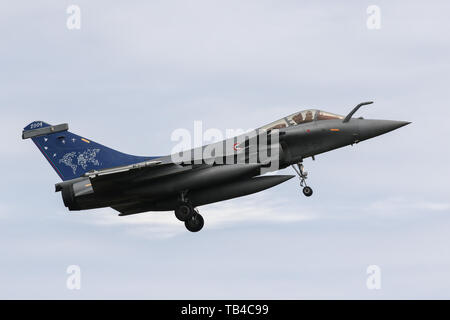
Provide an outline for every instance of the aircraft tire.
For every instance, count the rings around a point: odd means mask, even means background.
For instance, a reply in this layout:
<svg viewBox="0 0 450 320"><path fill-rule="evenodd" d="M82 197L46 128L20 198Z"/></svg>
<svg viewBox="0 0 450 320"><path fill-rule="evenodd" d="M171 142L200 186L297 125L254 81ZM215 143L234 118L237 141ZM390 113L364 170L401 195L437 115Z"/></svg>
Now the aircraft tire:
<svg viewBox="0 0 450 320"><path fill-rule="evenodd" d="M305 186L303 189L303 193L306 197L310 197L313 193L312 187L311 189L309 186Z"/></svg>
<svg viewBox="0 0 450 320"><path fill-rule="evenodd" d="M195 214L194 209L190 204L186 203L181 203L175 210L175 215L177 219L183 222L184 222L190 219Z"/></svg>
<svg viewBox="0 0 450 320"><path fill-rule="evenodd" d="M197 232L201 230L203 228L204 224L204 220L202 216L198 213L195 213L191 218L185 221L185 225L186 229L192 232Z"/></svg>

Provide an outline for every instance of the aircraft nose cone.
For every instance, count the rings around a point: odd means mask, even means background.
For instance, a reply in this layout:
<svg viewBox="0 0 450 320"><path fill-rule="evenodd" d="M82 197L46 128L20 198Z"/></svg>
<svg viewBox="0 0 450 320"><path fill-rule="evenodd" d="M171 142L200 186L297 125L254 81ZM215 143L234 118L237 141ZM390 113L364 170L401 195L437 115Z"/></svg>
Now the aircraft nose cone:
<svg viewBox="0 0 450 320"><path fill-rule="evenodd" d="M409 124L412 122L403 121L385 120L363 120L359 126L360 136L360 140L364 140L381 135L399 128Z"/></svg>

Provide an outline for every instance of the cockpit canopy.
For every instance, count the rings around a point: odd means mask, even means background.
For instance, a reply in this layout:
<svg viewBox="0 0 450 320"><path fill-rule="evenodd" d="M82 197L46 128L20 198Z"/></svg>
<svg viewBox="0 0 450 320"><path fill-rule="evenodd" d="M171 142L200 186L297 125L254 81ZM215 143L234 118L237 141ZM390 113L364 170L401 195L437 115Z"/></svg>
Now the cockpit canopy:
<svg viewBox="0 0 450 320"><path fill-rule="evenodd" d="M326 120L339 119L344 119L344 116L339 115L320 110L314 109L310 109L299 112L290 115L277 121L275 121L267 125L260 128L266 130L279 129L306 123L314 121Z"/></svg>

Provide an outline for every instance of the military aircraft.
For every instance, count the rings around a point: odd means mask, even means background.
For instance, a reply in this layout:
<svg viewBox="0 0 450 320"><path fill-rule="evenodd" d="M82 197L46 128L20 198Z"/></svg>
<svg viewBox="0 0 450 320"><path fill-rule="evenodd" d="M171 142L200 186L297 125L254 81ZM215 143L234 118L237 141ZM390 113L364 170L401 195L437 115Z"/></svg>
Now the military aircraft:
<svg viewBox="0 0 450 320"><path fill-rule="evenodd" d="M254 134L244 134L216 143L174 154L163 156L134 156L117 151L70 132L67 124L51 125L42 121L35 121L26 126L22 133L22 138L32 140L63 181L55 185L56 192L61 192L64 205L70 210L81 210L105 207L110 207L118 211L120 216L124 216L149 211L174 211L176 218L183 222L189 231L196 232L202 229L205 221L196 208L199 206L255 193L273 187L296 176L294 175L261 175L263 171L274 171L292 166L299 178L304 195L310 197L314 191L306 184L307 174L302 163L304 159L335 149L360 142L402 127L410 123L402 121L365 119L352 117L361 106L373 103L364 102L357 105L346 117L316 109L300 111L257 129Z"/></svg>

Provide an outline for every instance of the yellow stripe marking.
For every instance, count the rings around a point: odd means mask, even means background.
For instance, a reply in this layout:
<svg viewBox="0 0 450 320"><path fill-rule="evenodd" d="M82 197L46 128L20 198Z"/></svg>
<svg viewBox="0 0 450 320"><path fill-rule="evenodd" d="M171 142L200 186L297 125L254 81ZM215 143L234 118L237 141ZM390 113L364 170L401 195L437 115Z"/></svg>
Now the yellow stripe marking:
<svg viewBox="0 0 450 320"><path fill-rule="evenodd" d="M86 139L82 138L81 139L81 140L87 143L90 143L90 141Z"/></svg>
<svg viewBox="0 0 450 320"><path fill-rule="evenodd" d="M93 184L86 184L85 187L89 187Z"/></svg>
<svg viewBox="0 0 450 320"><path fill-rule="evenodd" d="M334 131L335 132L340 131L340 129L330 129L330 131Z"/></svg>

